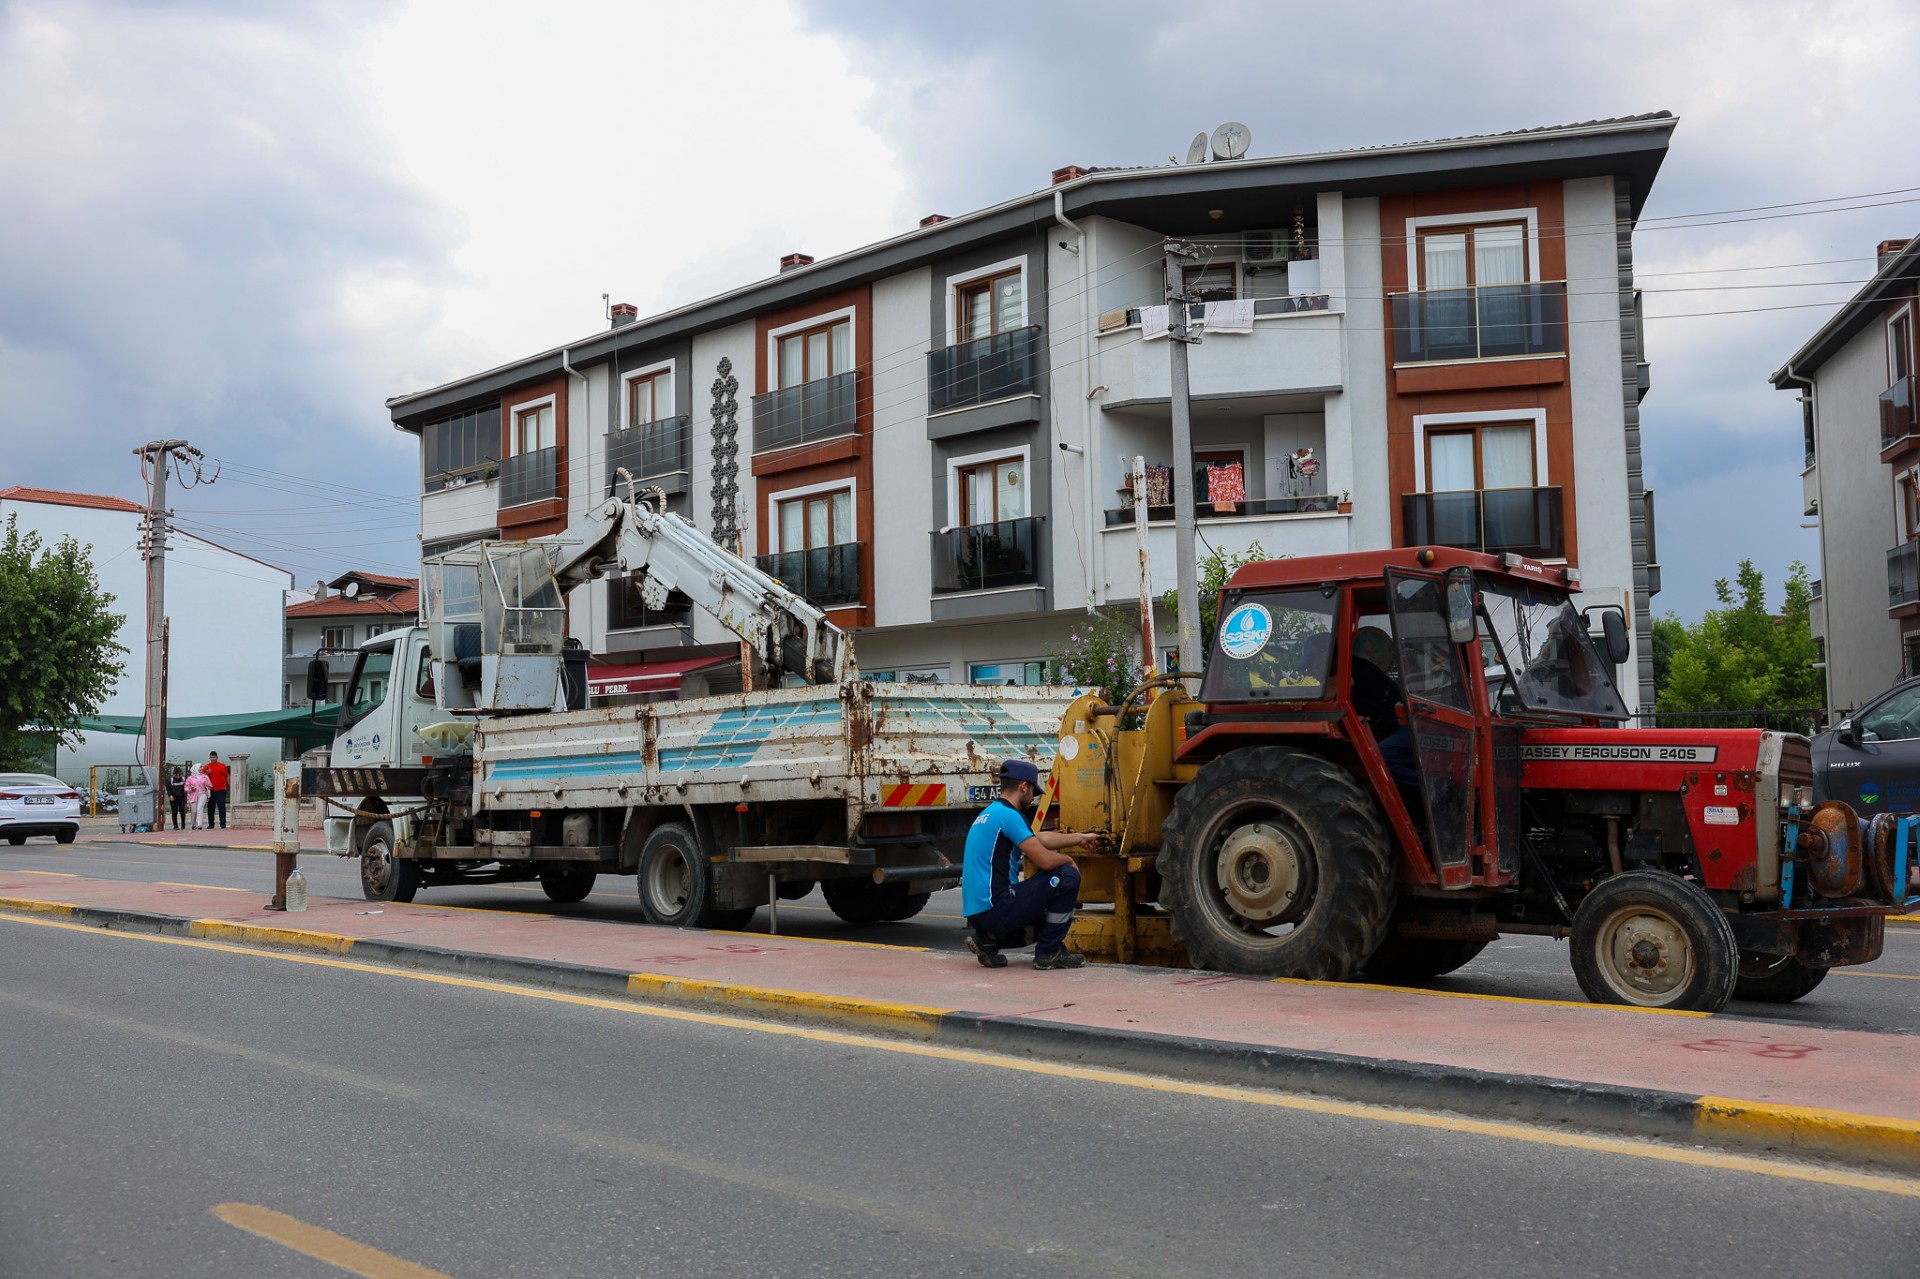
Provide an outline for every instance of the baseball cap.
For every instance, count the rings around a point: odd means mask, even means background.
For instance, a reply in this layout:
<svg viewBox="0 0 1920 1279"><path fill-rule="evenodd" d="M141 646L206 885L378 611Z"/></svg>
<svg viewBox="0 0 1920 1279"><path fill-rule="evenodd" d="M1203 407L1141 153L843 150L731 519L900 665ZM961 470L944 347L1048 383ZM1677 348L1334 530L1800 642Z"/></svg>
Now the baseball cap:
<svg viewBox="0 0 1920 1279"><path fill-rule="evenodd" d="M1039 772L1035 764L1030 761L1022 759L1010 759L1003 762L999 770L999 775L1002 782L1025 782L1038 788L1039 783Z"/></svg>

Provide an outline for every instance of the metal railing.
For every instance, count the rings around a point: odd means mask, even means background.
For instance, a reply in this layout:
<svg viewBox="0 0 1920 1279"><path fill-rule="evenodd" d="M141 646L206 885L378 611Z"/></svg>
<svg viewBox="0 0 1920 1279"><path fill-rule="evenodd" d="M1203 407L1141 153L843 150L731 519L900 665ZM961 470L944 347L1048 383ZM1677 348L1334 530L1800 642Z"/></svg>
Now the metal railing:
<svg viewBox="0 0 1920 1279"><path fill-rule="evenodd" d="M859 370L854 370L753 397L753 452L761 453L853 434L859 428Z"/></svg>
<svg viewBox="0 0 1920 1279"><path fill-rule="evenodd" d="M1889 608L1920 603L1920 542L1909 541L1891 548L1887 553L1887 567L1889 594Z"/></svg>
<svg viewBox="0 0 1920 1279"><path fill-rule="evenodd" d="M1218 502L1196 501L1196 518L1200 520L1229 519L1337 512L1340 500L1335 496L1309 494L1285 497ZM1104 521L1106 528L1129 525L1134 522L1134 511L1131 506L1105 509ZM1171 521L1174 517L1175 508L1169 504L1148 507L1149 522Z"/></svg>
<svg viewBox="0 0 1920 1279"><path fill-rule="evenodd" d="M932 532L932 592L938 594L986 590L1039 583L1043 517L1036 516Z"/></svg>
<svg viewBox="0 0 1920 1279"><path fill-rule="evenodd" d="M556 446L510 456L502 461L500 473L500 507L505 508L553 498L558 495L558 450Z"/></svg>
<svg viewBox="0 0 1920 1279"><path fill-rule="evenodd" d="M1881 449L1887 449L1902 439L1920 434L1916 424L1915 376L1907 375L1878 395L1879 404Z"/></svg>
<svg viewBox="0 0 1920 1279"><path fill-rule="evenodd" d="M1390 295L1395 362L1401 364L1557 354L1566 352L1566 286L1563 280L1401 293Z"/></svg>
<svg viewBox="0 0 1920 1279"><path fill-rule="evenodd" d="M1560 487L1546 487L1407 494L1403 496L1404 544L1451 546L1497 554L1511 552L1535 558L1558 558L1564 554L1563 497Z"/></svg>
<svg viewBox="0 0 1920 1279"><path fill-rule="evenodd" d="M636 481L690 470L690 419L685 415L609 430L606 439L605 453L607 481L610 493L615 490L617 469L625 468Z"/></svg>
<svg viewBox="0 0 1920 1279"><path fill-rule="evenodd" d="M860 562L862 543L845 543L826 547L761 556L756 561L758 567L816 605L833 606L862 603Z"/></svg>
<svg viewBox="0 0 1920 1279"><path fill-rule="evenodd" d="M1039 382L1040 327L1029 326L951 345L928 353L928 412L937 412L1036 392Z"/></svg>
<svg viewBox="0 0 1920 1279"><path fill-rule="evenodd" d="M1811 736L1825 728L1825 712L1820 708L1757 708L1701 711L1661 711L1643 712L1634 719L1635 726L1645 728L1730 729L1755 728L1798 733Z"/></svg>

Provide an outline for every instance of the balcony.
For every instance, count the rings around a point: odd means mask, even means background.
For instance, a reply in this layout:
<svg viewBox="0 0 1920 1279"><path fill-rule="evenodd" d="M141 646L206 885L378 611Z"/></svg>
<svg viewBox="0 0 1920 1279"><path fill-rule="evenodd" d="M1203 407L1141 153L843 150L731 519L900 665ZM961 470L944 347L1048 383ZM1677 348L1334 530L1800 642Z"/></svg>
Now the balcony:
<svg viewBox="0 0 1920 1279"><path fill-rule="evenodd" d="M1920 603L1920 542L1907 541L1887 551L1887 565L1889 596L1889 610L1909 610Z"/></svg>
<svg viewBox="0 0 1920 1279"><path fill-rule="evenodd" d="M753 400L753 453L760 454L855 434L859 423L860 373L855 370L755 396Z"/></svg>
<svg viewBox="0 0 1920 1279"><path fill-rule="evenodd" d="M817 606L838 607L858 605L862 602L860 560L863 543L846 543L826 547L761 556L756 561L758 567Z"/></svg>
<svg viewBox="0 0 1920 1279"><path fill-rule="evenodd" d="M1044 517L1030 517L936 531L932 535L932 590L935 595L994 590L1040 583L1040 551L1043 543Z"/></svg>
<svg viewBox="0 0 1920 1279"><path fill-rule="evenodd" d="M558 447L549 447L510 456L502 461L500 471L500 505L503 509L551 499L558 497Z"/></svg>
<svg viewBox="0 0 1920 1279"><path fill-rule="evenodd" d="M1497 554L1514 553L1537 559L1564 558L1563 495L1559 487L1403 494L1403 545L1443 545Z"/></svg>
<svg viewBox="0 0 1920 1279"><path fill-rule="evenodd" d="M1041 328L1030 326L951 345L928 353L929 414L1035 393L1039 389Z"/></svg>
<svg viewBox="0 0 1920 1279"><path fill-rule="evenodd" d="M1390 299L1395 364L1408 364L1561 355L1567 351L1566 282L1554 281L1392 294Z"/></svg>
<svg viewBox="0 0 1920 1279"><path fill-rule="evenodd" d="M1322 494L1243 500L1232 502L1196 502L1196 518L1202 520L1227 520L1338 512L1340 503L1336 496ZM1122 506L1103 511L1105 528L1132 526L1135 521L1134 507ZM1171 505L1147 507L1149 523L1158 523L1175 519L1175 508Z"/></svg>
<svg viewBox="0 0 1920 1279"><path fill-rule="evenodd" d="M676 493L686 488L685 478L690 471L690 420L686 415L614 429L607 433L605 449L606 473L609 494L617 493L617 470L624 467L636 481L647 481ZM671 477L679 478L677 484L660 483Z"/></svg>
<svg viewBox="0 0 1920 1279"><path fill-rule="evenodd" d="M1915 379L1912 374L1896 382L1878 396L1880 420L1880 445L1884 461L1892 451L1905 448L1920 441L1920 430L1916 430L1916 410Z"/></svg>
<svg viewBox="0 0 1920 1279"><path fill-rule="evenodd" d="M1211 333L1201 327L1202 342L1189 350L1190 391L1195 400L1225 400L1258 395L1323 394L1343 387L1345 371L1342 347L1343 313L1328 308L1325 297L1260 299L1255 302L1255 321L1252 333ZM1120 327L1103 332L1100 339L1100 380L1108 388L1099 401L1105 410L1156 407L1165 412L1170 400L1170 360L1165 340L1141 341L1137 327ZM1129 326L1137 324L1137 311L1127 311ZM1198 322L1201 308L1193 307L1193 319Z"/></svg>

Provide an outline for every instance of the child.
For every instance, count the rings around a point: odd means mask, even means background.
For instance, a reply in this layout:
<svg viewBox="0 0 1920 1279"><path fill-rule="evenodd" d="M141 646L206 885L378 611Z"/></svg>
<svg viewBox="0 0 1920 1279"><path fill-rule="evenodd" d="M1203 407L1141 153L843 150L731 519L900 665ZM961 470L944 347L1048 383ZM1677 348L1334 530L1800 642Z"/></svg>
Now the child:
<svg viewBox="0 0 1920 1279"><path fill-rule="evenodd" d="M179 768L174 768L167 788L172 824L175 829L183 828L186 824L187 816L187 794L182 773Z"/></svg>

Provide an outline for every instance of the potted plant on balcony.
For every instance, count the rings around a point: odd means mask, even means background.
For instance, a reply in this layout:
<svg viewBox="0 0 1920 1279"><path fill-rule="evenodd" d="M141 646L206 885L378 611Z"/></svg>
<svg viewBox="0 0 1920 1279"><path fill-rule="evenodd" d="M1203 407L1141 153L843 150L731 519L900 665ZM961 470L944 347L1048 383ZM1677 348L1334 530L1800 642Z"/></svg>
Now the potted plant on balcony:
<svg viewBox="0 0 1920 1279"><path fill-rule="evenodd" d="M1337 505L1337 512L1343 514L1351 514L1352 510L1352 504L1349 490L1343 490Z"/></svg>

